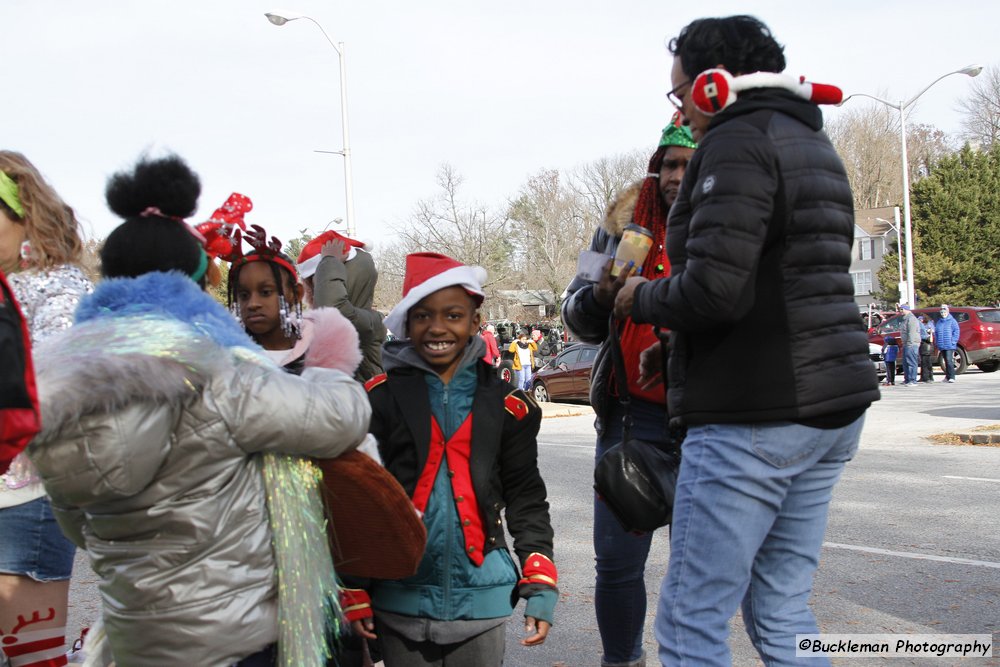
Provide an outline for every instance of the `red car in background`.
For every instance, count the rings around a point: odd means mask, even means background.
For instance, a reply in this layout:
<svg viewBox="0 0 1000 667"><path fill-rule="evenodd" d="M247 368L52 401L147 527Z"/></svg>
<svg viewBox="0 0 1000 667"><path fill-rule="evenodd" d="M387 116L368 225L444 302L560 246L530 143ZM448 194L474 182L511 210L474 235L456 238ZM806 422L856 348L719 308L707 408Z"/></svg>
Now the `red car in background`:
<svg viewBox="0 0 1000 667"><path fill-rule="evenodd" d="M982 372L993 372L1000 368L1000 308L984 307L949 307L951 316L955 318L959 325L960 335L957 349L953 352L956 374L963 374L970 365L976 365ZM892 334L897 340L904 314L897 313L869 330L869 342L881 346L886 336ZM925 314L935 322L940 316L939 307L918 308L911 311L918 317ZM939 354L936 361L944 369L944 360Z"/></svg>
<svg viewBox="0 0 1000 667"><path fill-rule="evenodd" d="M532 380L532 390L535 400L541 402L564 400L576 400L589 402L590 382L591 371L599 346L583 343L576 343L567 347L537 371Z"/></svg>

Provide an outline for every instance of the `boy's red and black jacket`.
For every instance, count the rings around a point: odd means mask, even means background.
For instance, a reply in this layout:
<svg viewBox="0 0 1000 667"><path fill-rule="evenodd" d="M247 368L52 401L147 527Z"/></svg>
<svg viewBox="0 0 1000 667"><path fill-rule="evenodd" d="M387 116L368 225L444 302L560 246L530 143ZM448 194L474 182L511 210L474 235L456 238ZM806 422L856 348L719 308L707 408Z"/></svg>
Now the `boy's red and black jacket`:
<svg viewBox="0 0 1000 667"><path fill-rule="evenodd" d="M472 485L479 505L485 535L484 554L507 545L501 515L504 509L509 531L513 537L513 550L526 574L534 570L528 556L539 553L551 562L553 555L553 537L545 486L538 471L536 438L541 418L541 410L527 394L500 380L493 369L484 363L477 363L477 387L472 409L472 447L469 467ZM366 384L372 409L371 432L377 440L384 464L411 497L426 463L431 443L431 413L427 385L421 370L403 366L373 379Z"/></svg>

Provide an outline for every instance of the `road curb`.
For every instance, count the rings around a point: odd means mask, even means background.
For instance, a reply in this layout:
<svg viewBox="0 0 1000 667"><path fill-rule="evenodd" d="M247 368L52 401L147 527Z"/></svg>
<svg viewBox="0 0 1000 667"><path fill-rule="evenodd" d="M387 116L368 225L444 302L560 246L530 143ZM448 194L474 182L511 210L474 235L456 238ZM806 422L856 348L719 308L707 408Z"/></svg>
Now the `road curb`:
<svg viewBox="0 0 1000 667"><path fill-rule="evenodd" d="M539 405L542 410L542 418L548 418L569 417L573 416L590 415L594 414L593 408L588 405L581 405L560 403L544 402L540 402Z"/></svg>
<svg viewBox="0 0 1000 667"><path fill-rule="evenodd" d="M1000 433L985 433L979 432L977 433L953 433L949 434L956 438L964 444L979 445L1000 445Z"/></svg>

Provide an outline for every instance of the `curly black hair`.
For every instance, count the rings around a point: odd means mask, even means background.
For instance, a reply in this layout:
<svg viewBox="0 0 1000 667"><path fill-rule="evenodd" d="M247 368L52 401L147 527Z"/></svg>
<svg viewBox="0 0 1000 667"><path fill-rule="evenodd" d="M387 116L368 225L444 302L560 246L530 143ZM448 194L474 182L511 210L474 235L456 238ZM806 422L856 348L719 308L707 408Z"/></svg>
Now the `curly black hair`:
<svg viewBox="0 0 1000 667"><path fill-rule="evenodd" d="M683 28L678 36L672 39L668 46L669 51L680 58L682 69L692 79L702 72L720 65L734 75L745 74L762 71L767 72L782 72L785 68L784 48L776 41L768 27L757 18L745 14L727 17L698 19Z"/></svg>
<svg viewBox="0 0 1000 667"><path fill-rule="evenodd" d="M132 169L114 174L109 180L106 189L106 199L111 210L126 220L107 237L100 253L102 263L101 272L106 277L133 277L156 271L179 271L190 276L196 274L202 261L203 248L183 219L194 213L201 188L199 178L179 156L171 155L158 160L142 156ZM205 278L203 274L198 281L203 286Z"/></svg>
<svg viewBox="0 0 1000 667"><path fill-rule="evenodd" d="M116 173L109 179L106 189L106 200L112 211L126 219L137 216L150 207L155 207L166 217L186 218L194 213L201 188L200 179L178 155L169 155L163 158L153 159L143 155L131 170Z"/></svg>

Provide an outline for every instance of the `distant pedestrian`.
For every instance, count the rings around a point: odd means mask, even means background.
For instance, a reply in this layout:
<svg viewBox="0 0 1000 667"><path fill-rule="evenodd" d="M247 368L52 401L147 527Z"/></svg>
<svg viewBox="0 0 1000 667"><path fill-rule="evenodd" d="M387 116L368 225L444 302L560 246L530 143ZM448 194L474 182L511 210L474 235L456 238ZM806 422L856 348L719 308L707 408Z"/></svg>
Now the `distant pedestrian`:
<svg viewBox="0 0 1000 667"><path fill-rule="evenodd" d="M494 367L498 366L500 362L501 356L497 342L496 335L496 330L494 325L490 324L479 334L486 345L486 353L483 358L484 361Z"/></svg>
<svg viewBox="0 0 1000 667"><path fill-rule="evenodd" d="M516 379L515 386L526 391L530 390L530 384L534 362L534 354L538 347L529 337L528 329L522 329L519 333L517 339L510 344L509 350L513 355L513 364L512 369L515 373Z"/></svg>
<svg viewBox="0 0 1000 667"><path fill-rule="evenodd" d="M903 356L904 386L915 386L917 382L917 374L919 366L919 350L922 334L921 326L909 305L902 305L903 317L900 329Z"/></svg>
<svg viewBox="0 0 1000 667"><path fill-rule="evenodd" d="M921 328L921 341L919 349L920 357L920 382L933 382L933 358L936 356L933 342L934 338L934 325L925 313L920 316Z"/></svg>
<svg viewBox="0 0 1000 667"><path fill-rule="evenodd" d="M896 373L896 362L899 350L896 339L890 336L885 339L882 351L886 368L886 376L884 384L887 386L891 386L895 384L894 380Z"/></svg>
<svg viewBox="0 0 1000 667"><path fill-rule="evenodd" d="M958 322L950 314L949 306L943 303L940 309L940 317L936 320L934 337L937 350L943 355L945 363L946 382L955 383L955 376L954 355L957 348L960 334Z"/></svg>

